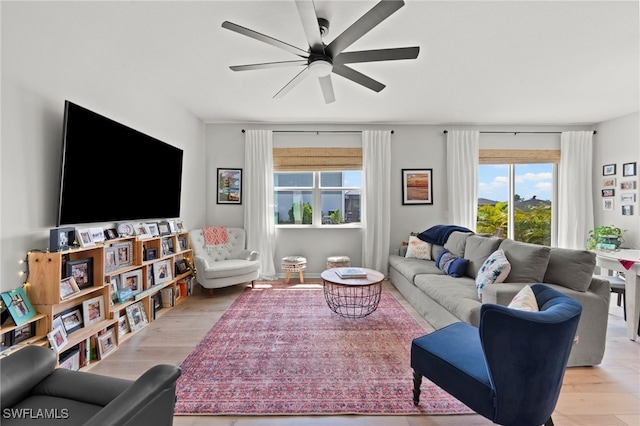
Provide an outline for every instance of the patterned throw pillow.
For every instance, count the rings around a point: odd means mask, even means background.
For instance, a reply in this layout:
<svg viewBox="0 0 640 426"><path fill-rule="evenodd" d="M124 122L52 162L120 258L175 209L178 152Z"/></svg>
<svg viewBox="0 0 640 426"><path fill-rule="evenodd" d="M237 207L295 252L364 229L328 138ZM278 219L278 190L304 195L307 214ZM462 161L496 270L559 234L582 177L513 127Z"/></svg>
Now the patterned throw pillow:
<svg viewBox="0 0 640 426"><path fill-rule="evenodd" d="M525 311L534 312L538 312L539 309L535 295L529 285L527 285L520 290L520 291L512 300L508 306L510 308Z"/></svg>
<svg viewBox="0 0 640 426"><path fill-rule="evenodd" d="M482 294L484 287L490 284L504 282L511 270L511 266L502 249L498 249L491 254L485 261L479 270L476 279L476 284L479 299L482 300Z"/></svg>
<svg viewBox="0 0 640 426"><path fill-rule="evenodd" d="M436 266L451 277L458 278L464 276L467 269L468 263L468 259L458 257L454 255L447 250L443 249L436 260Z"/></svg>
<svg viewBox="0 0 640 426"><path fill-rule="evenodd" d="M406 253L405 258L414 258L418 259L431 260L431 244L421 240L415 236L410 236Z"/></svg>

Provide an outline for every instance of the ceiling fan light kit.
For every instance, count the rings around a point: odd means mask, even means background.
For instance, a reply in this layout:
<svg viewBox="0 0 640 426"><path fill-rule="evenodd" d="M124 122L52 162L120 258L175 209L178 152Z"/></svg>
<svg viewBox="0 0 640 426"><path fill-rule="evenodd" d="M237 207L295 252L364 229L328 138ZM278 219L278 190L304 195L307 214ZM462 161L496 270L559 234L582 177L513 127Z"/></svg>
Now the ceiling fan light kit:
<svg viewBox="0 0 640 426"><path fill-rule="evenodd" d="M336 100L330 75L334 73L376 92L382 91L385 85L353 69L345 64L408 59L416 59L419 53L419 47L410 47L344 52L344 50L403 6L404 0L382 0L327 45L322 40L328 33L330 24L327 19L317 17L313 0L295 0L309 47L307 51L255 31L227 21L223 22L222 27L287 51L301 58L297 60L230 66L231 71L240 71L297 66L305 67L277 93L274 98L282 97L310 75L318 78L325 102L330 103Z"/></svg>

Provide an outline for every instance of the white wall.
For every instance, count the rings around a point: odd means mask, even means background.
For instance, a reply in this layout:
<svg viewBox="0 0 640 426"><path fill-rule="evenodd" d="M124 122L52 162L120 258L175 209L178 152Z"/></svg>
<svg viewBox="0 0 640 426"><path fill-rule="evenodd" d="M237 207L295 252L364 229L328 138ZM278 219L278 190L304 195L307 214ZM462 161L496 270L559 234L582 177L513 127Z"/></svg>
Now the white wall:
<svg viewBox="0 0 640 426"><path fill-rule="evenodd" d="M18 287L25 280L17 274L22 269L18 263L30 249L47 249L50 229L55 227L60 169L64 99L68 99L184 150L182 208L182 217L188 228L204 224L205 175L204 123L146 82L143 75L138 80L125 70L101 60L99 40L94 40L90 48L80 34L65 34L64 30L57 31L62 24L47 13L42 13L42 4L31 2L3 3L2 8L1 144L0 245L0 290L5 291ZM108 147L96 147L96 156L87 161L87 190L104 192L105 202L117 202L117 192L110 188L91 188L91 175L97 173L126 173L139 159L128 158L126 153L111 152ZM139 191L144 197L144 188L150 182L131 182L131 187L117 189Z"/></svg>
<svg viewBox="0 0 640 426"><path fill-rule="evenodd" d="M635 113L597 124L597 134L594 138L594 164L593 179L594 217L596 226L607 225L614 225L628 231L624 235L624 247L635 248L640 248L640 205L638 201L639 193L638 175L631 177L623 177L622 167L624 163L636 162L638 168L640 164L640 113ZM603 177L603 165L615 164L617 184L614 201L614 211L603 211L601 193ZM620 197L620 181L636 180L636 201L633 205L633 216L622 216Z"/></svg>

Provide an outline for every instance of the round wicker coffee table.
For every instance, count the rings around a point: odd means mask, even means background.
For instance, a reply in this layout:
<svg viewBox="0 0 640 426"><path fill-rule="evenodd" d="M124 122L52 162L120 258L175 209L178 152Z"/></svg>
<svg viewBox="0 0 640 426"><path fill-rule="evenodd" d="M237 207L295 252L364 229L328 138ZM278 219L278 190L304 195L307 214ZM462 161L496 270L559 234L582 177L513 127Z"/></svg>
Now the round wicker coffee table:
<svg viewBox="0 0 640 426"><path fill-rule="evenodd" d="M340 268L325 269L321 274L323 284L325 300L332 311L346 318L362 318L368 316L377 309L380 300L384 275L377 271L371 269L361 268L366 272L367 276L363 278L342 278L336 273Z"/></svg>

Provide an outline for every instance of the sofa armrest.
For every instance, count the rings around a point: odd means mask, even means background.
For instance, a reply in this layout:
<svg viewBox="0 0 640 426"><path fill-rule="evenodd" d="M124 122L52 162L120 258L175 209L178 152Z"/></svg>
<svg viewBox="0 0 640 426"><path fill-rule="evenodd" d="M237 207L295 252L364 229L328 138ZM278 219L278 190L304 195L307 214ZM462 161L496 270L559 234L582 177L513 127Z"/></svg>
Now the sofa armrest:
<svg viewBox="0 0 640 426"><path fill-rule="evenodd" d="M209 264L207 259L203 256L196 255L195 257L194 255L194 261L196 266L196 270L204 271L209 268Z"/></svg>
<svg viewBox="0 0 640 426"><path fill-rule="evenodd" d="M259 260L259 253L256 251L244 249L234 253L233 258L236 259L241 259L250 261L254 261Z"/></svg>
<svg viewBox="0 0 640 426"><path fill-rule="evenodd" d="M45 379L54 372L57 362L57 355L50 349L39 346L28 346L15 352L4 358L0 359L0 371L1 375L0 384L0 401L2 409L11 407L26 397L38 383Z"/></svg>
<svg viewBox="0 0 640 426"><path fill-rule="evenodd" d="M527 283L495 283L484 287L482 293L482 304L489 303L507 306L509 305L513 298Z"/></svg>

